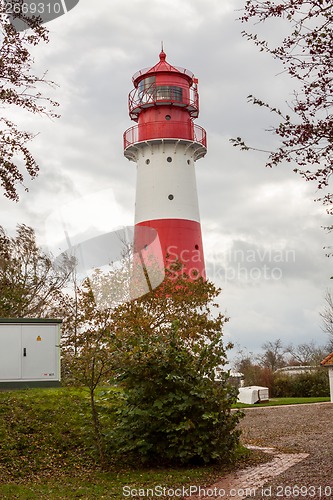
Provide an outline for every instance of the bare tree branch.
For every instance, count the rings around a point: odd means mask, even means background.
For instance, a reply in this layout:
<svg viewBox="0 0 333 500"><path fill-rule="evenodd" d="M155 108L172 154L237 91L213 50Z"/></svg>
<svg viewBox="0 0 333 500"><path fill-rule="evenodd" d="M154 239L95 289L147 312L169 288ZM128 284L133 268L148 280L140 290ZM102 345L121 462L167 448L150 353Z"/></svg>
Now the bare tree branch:
<svg viewBox="0 0 333 500"><path fill-rule="evenodd" d="M281 119L279 125L270 130L280 139L280 144L275 151L269 151L266 166L271 167L284 163L294 164L294 171L302 176L305 180L316 182L318 189L323 191L328 187L333 168L333 118L332 114L333 90L333 32L332 28L333 18L333 5L331 0L268 0L264 2L247 0L240 20L244 23L255 21L262 23L274 18L280 18L282 23L289 23L290 27L289 35L285 36L280 45L271 48L268 41L259 39L258 35L244 31L243 36L257 45L260 50L267 52L280 61L288 75L298 81L294 95L294 100L288 103L290 115L284 113L276 107L250 95L249 100L256 105L267 108ZM249 146L240 136L230 141L242 150L254 149L261 151L255 147ZM333 201L333 194L327 193L318 199L329 207Z"/></svg>

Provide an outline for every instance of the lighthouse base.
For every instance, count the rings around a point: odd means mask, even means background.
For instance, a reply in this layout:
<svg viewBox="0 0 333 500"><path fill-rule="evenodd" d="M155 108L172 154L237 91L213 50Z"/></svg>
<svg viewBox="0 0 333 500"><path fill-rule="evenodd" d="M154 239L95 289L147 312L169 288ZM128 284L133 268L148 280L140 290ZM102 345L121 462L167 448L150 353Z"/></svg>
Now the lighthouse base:
<svg viewBox="0 0 333 500"><path fill-rule="evenodd" d="M190 279L194 280L200 277L205 278L205 269L200 222L181 219L158 219L156 220L146 221L136 224L136 227L149 227L155 229L158 235L161 253L159 252L160 258L162 254L164 268L172 269L172 265L178 262L183 266L182 270ZM143 240L145 232L140 231L136 231L135 238L135 248L145 249L147 246Z"/></svg>

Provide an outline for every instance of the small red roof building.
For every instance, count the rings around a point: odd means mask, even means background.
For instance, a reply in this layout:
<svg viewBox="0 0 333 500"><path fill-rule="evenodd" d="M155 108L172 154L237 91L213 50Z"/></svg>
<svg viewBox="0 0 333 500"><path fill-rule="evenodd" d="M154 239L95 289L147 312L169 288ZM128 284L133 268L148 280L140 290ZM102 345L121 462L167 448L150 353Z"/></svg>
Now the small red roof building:
<svg viewBox="0 0 333 500"><path fill-rule="evenodd" d="M323 366L333 366L333 352L332 352L321 361L320 365Z"/></svg>

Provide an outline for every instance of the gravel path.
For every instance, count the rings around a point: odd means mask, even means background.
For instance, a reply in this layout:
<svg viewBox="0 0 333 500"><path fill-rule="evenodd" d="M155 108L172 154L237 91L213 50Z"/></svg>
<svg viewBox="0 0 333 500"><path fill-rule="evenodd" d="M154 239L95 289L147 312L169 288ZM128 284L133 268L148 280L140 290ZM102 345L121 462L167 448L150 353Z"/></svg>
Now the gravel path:
<svg viewBox="0 0 333 500"><path fill-rule="evenodd" d="M298 498L333 499L333 403L246 409L245 415L240 424L242 431L242 443L266 447L273 447L284 453L307 453L308 457L292 467L267 484L265 492L259 490L254 498L264 498L266 492L266 498Z"/></svg>

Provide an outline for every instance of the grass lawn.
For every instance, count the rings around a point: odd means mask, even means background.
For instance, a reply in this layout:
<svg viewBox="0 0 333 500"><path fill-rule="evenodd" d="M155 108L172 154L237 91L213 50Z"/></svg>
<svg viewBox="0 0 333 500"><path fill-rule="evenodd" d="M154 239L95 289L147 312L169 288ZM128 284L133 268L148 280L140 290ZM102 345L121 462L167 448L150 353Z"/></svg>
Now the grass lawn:
<svg viewBox="0 0 333 500"><path fill-rule="evenodd" d="M165 469L155 470L146 470L109 472L91 471L88 475L82 472L75 475L64 475L55 479L46 479L16 483L0 484L0 498L5 499L45 499L49 500L78 498L83 499L125 499L124 493L131 491L133 497L139 497L139 489L165 488L169 490L192 485L209 485L218 477L223 475L223 471L207 467L203 468L178 470Z"/></svg>
<svg viewBox="0 0 333 500"><path fill-rule="evenodd" d="M125 499L124 492L140 499L140 489L164 487L172 493L172 489L194 485L208 486L229 471L231 466L219 467L183 467L175 468L133 469L110 466L107 471L102 471L95 460L95 450L90 421L89 393L84 389L64 388L55 389L31 389L16 391L0 392L0 499L43 499L47 500L66 499ZM114 399L109 399L107 405L101 391L100 398L101 410L103 407L103 422L106 427L111 426L114 418L114 410L117 406L117 391L114 390ZM234 468L257 463L264 459L260 453L243 450ZM271 400L268 405L328 401L329 397L328 398L292 399ZM241 408L254 405L236 405Z"/></svg>
<svg viewBox="0 0 333 500"><path fill-rule="evenodd" d="M168 488L174 488L186 485L210 485L229 468L216 468L212 467L133 469L110 466L107 471L102 471L95 460L95 450L90 421L90 410L88 392L82 389L64 388L56 389L31 389L16 391L0 392L0 499L7 499L88 499L101 498L124 499L123 488L133 489L132 493L139 493L138 488L153 488L158 485ZM112 425L114 414L112 400L106 405L101 391L100 402L103 407L103 421L105 426ZM241 464L254 463L261 457L244 450L240 455L237 467ZM117 391L115 391L114 398L116 408Z"/></svg>
<svg viewBox="0 0 333 500"><path fill-rule="evenodd" d="M268 402L264 403L257 403L253 405L251 404L238 403L233 406L233 408L263 407L270 406L275 406L284 405L314 403L327 402L331 401L329 397L311 397L307 398L271 398Z"/></svg>

